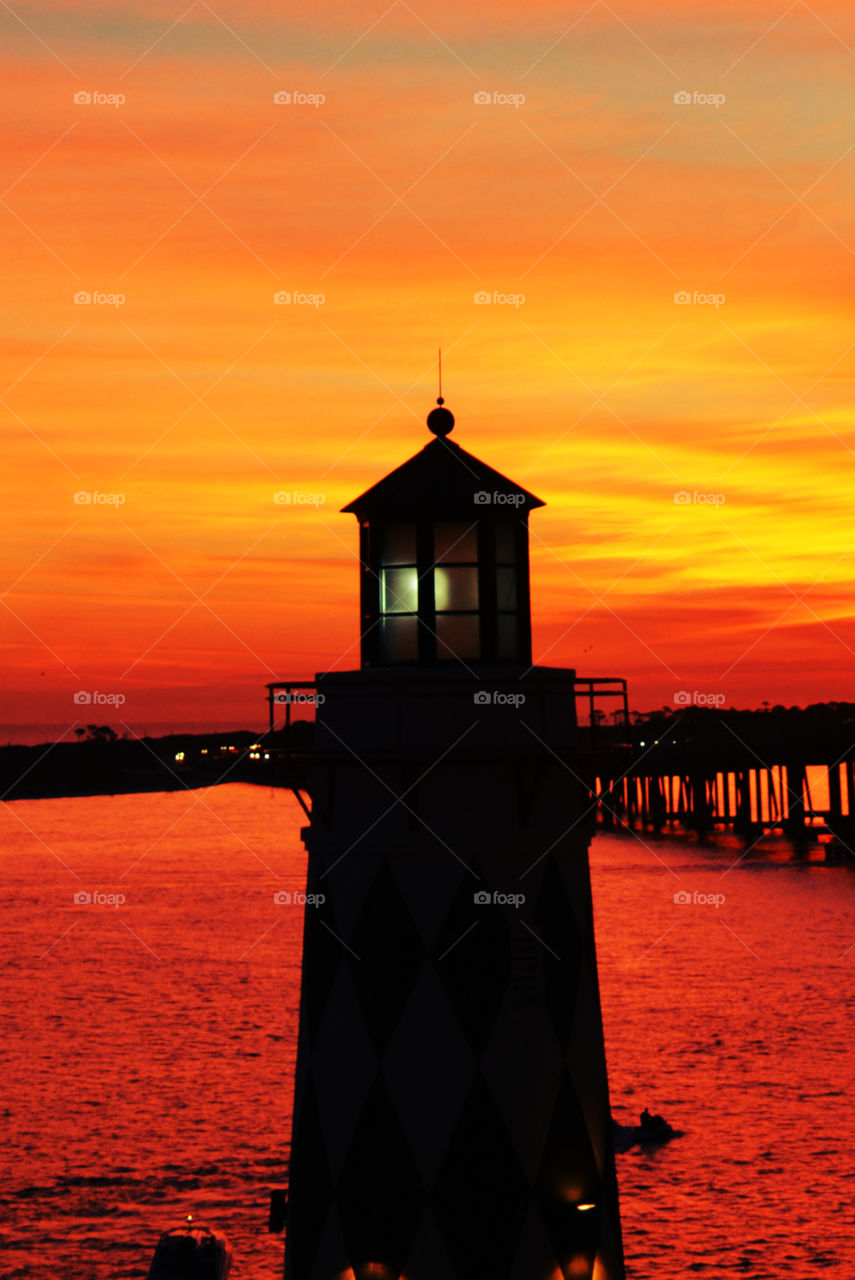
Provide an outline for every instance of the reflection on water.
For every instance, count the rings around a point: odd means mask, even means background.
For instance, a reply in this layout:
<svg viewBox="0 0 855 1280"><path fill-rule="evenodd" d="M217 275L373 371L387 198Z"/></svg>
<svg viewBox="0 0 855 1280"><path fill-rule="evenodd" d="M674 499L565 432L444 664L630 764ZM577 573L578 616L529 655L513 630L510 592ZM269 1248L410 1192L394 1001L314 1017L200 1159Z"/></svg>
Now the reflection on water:
<svg viewBox="0 0 855 1280"><path fill-rule="evenodd" d="M301 925L300 907L274 901L274 892L301 888L306 859L297 832L305 819L289 794L236 785L205 792L24 802L3 809L2 1032L0 1050L6 1144L0 1157L0 1238L7 1276L96 1280L145 1275L157 1235L190 1212L226 1230L236 1249L236 1274L249 1280L281 1276L282 1239L266 1234L267 1190L284 1182L295 1049ZM739 850L598 835L592 853L600 974L613 1107L623 1124L635 1123L643 1106L664 1114L686 1136L660 1149L634 1150L618 1158L628 1269L634 1280L688 1275L851 1279L855 1262L855 1213L851 1205L853 1059L849 1029L855 997L855 870L753 854L735 865Z"/></svg>

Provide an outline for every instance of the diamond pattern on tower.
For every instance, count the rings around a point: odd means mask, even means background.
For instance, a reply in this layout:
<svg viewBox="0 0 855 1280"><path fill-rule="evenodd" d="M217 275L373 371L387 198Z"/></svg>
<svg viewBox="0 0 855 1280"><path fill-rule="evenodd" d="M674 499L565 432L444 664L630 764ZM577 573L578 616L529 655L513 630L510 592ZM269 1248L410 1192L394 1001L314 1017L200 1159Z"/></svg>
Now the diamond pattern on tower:
<svg viewBox="0 0 855 1280"><path fill-rule="evenodd" d="M532 1280L533 1276L540 1280L557 1280L569 1274L573 1280L578 1280L574 1271L568 1273L561 1269L561 1260L556 1256L546 1232L542 1218L536 1203L532 1201L521 1232L516 1254L509 1272L511 1280ZM570 1259L563 1259L565 1266Z"/></svg>
<svg viewBox="0 0 855 1280"><path fill-rule="evenodd" d="M432 1210L428 1208L412 1242L412 1249L405 1263L403 1274L407 1280L452 1280L454 1274L452 1265L438 1233L435 1219Z"/></svg>
<svg viewBox="0 0 855 1280"><path fill-rule="evenodd" d="M460 887L435 943L436 972L461 1027L476 1055L480 1056L490 1037L507 994L510 969L509 929L502 907L492 904L474 904L473 882L466 876Z"/></svg>
<svg viewBox="0 0 855 1280"><path fill-rule="evenodd" d="M525 880L525 906L474 902L475 892L486 886L438 852L434 877L433 854L371 851L348 867L323 906L306 913L300 1055L301 1098L295 1120L288 1274L294 1280L326 1280L345 1275L367 1277L370 1263L399 1280L541 1280L574 1258L580 1277L591 1277L598 1233L603 1234L600 1264L619 1275L620 1238L613 1165L601 1158L608 1144L601 1038L592 938L582 937L589 908L586 866L550 856ZM514 871L501 850L490 851L490 879L504 892ZM598 1205L597 1212L579 1213L574 1205L582 1198Z"/></svg>
<svg viewBox="0 0 855 1280"><path fill-rule="evenodd" d="M326 1149L332 1178L337 1177L346 1156L351 1136L366 1098L376 1078L379 1060L361 1014L348 967L343 962L329 992L324 1013L318 1028L310 1069L317 1096L325 1100L320 1118L326 1141ZM340 947L342 957L348 954Z"/></svg>
<svg viewBox="0 0 855 1280"><path fill-rule="evenodd" d="M325 869L318 879L318 891L324 892L331 905L335 916L329 922L339 936L349 941L383 856L372 845L370 839L361 839L357 835L345 850L338 848L331 854L327 855Z"/></svg>
<svg viewBox="0 0 855 1280"><path fill-rule="evenodd" d="M429 846L408 850L404 856L390 860L391 869L413 920L427 949L433 946L438 932L463 881L469 881L474 893L479 881L440 842Z"/></svg>
<svg viewBox="0 0 855 1280"><path fill-rule="evenodd" d="M450 1144L430 1197L441 1236L454 1266L454 1276L462 1280L479 1277L501 1280L510 1275L510 1262L516 1250L530 1201L529 1184L481 1073L474 1080L460 1116L454 1128Z"/></svg>
<svg viewBox="0 0 855 1280"><path fill-rule="evenodd" d="M567 1044L570 1036L579 981L582 945L576 925L576 916L559 872L553 859L549 858L530 920L530 925L543 945L541 951L542 980L547 1004L558 1039L563 1044Z"/></svg>
<svg viewBox="0 0 855 1280"><path fill-rule="evenodd" d="M384 1081L378 1077L363 1106L343 1169L335 1189L335 1197L351 1264L377 1262L393 1269L396 1276L401 1273L417 1225L424 1211L425 1190Z"/></svg>
<svg viewBox="0 0 855 1280"><path fill-rule="evenodd" d="M509 1137L532 1182L540 1165L561 1081L567 1068L567 1047L557 1041L547 1009L541 1003L538 1007L522 1009L516 1004L507 1004L481 1060L481 1067L491 1089L491 1095L501 1115Z"/></svg>
<svg viewBox="0 0 855 1280"><path fill-rule="evenodd" d="M303 943L303 968L300 1009L300 1035L306 1037L308 1048L314 1044L320 1022L328 1000L329 993L346 954L342 945L331 929L331 910L329 901L306 910ZM300 1052L306 1052L301 1043ZM305 963L308 956L311 962Z"/></svg>
<svg viewBox="0 0 855 1280"><path fill-rule="evenodd" d="M364 1018L376 1050L380 1054L386 1046L399 1020L426 959L425 949L385 860L380 865L349 942L350 952L346 953L347 964L356 989Z"/></svg>
<svg viewBox="0 0 855 1280"><path fill-rule="evenodd" d="M597 1226L603 1203L603 1185L582 1109L569 1074L565 1072L559 1089L548 1137L536 1183L537 1198L550 1240L559 1258L584 1250ZM579 1201L597 1205L597 1210L580 1214L574 1207Z"/></svg>
<svg viewBox="0 0 855 1280"><path fill-rule="evenodd" d="M341 1229L337 1207L331 1201L328 1217L317 1245L317 1249L313 1261L313 1268L305 1280L331 1280L331 1277L340 1277L347 1265L347 1253Z"/></svg>
<svg viewBox="0 0 855 1280"><path fill-rule="evenodd" d="M291 1167L299 1170L299 1178L292 1183L289 1210L288 1237L289 1264L292 1275L310 1277L329 1209L332 1189L315 1092L311 1082L307 1080L299 1112L296 1116L292 1145Z"/></svg>
<svg viewBox="0 0 855 1280"><path fill-rule="evenodd" d="M425 1184L431 1183L445 1154L450 1133L471 1084L477 1065L447 998L432 969L426 967L420 977L383 1058L383 1075Z"/></svg>

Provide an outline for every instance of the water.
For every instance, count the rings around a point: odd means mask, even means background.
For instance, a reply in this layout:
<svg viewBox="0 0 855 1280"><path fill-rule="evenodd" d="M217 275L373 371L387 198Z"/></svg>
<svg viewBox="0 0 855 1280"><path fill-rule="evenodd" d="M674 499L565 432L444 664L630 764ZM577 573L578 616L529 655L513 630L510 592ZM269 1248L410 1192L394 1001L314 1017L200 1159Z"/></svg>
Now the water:
<svg viewBox="0 0 855 1280"><path fill-rule="evenodd" d="M273 903L273 892L300 887L306 863L298 831L305 819L290 794L234 785L202 792L19 802L0 811L3 874L1 1064L4 1139L0 1161L0 1240L6 1277L106 1280L145 1276L157 1236L189 1212L226 1230L236 1251L235 1280L272 1280L281 1276L282 1238L266 1234L267 1190L285 1182L295 1050L301 929L300 908ZM852 1013L855 996L855 870L755 852L728 871L738 854L683 843L598 836L591 851L601 986L614 1113L629 1124L644 1106L662 1113L686 1135L662 1148L618 1156L628 1271L633 1280L690 1275L849 1280L855 1272ZM126 902L74 904L78 892L125 896Z"/></svg>

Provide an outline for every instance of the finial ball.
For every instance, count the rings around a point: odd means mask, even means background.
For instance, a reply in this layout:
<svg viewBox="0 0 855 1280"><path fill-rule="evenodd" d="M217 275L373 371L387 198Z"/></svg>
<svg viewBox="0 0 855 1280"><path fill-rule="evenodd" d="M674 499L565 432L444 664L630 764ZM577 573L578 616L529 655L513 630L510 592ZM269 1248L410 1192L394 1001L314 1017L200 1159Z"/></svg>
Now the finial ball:
<svg viewBox="0 0 855 1280"><path fill-rule="evenodd" d="M454 418L451 412L442 407L432 409L427 418L427 424L430 431L438 437L446 437L454 426ZM440 396L437 403L441 406L443 401Z"/></svg>

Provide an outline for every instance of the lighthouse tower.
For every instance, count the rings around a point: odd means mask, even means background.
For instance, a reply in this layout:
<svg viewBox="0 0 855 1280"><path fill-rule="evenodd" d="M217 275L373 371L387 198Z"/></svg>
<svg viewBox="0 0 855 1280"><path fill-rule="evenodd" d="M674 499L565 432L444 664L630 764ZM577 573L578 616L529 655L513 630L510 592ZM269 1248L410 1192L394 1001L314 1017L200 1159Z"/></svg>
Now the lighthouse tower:
<svg viewBox="0 0 855 1280"><path fill-rule="evenodd" d="M531 666L527 517L542 502L448 439L455 420L440 400L427 419L432 438L421 451L343 509L358 517L360 536L361 670L318 675L310 825L303 833L308 852L308 878L285 1267L286 1280L621 1280L624 1272L594 940L587 848L592 834L587 792L579 781L574 670Z"/></svg>

